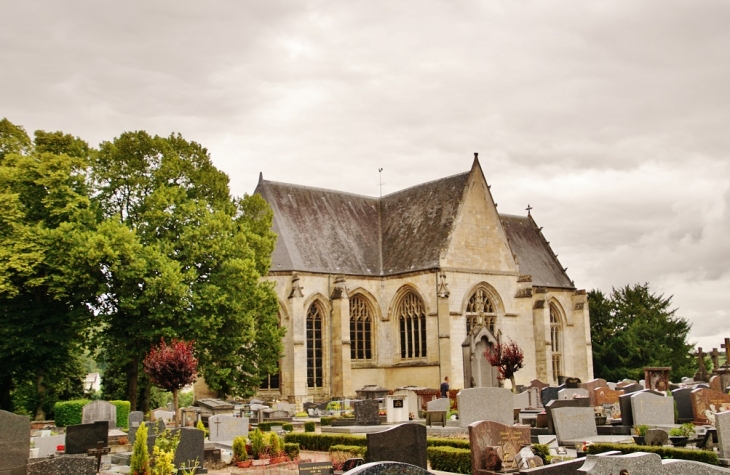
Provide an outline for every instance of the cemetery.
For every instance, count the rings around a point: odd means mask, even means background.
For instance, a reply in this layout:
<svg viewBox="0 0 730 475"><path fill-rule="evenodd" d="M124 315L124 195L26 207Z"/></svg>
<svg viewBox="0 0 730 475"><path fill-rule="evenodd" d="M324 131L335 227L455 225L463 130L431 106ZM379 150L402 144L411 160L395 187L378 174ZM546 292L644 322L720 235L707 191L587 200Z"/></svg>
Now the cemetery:
<svg viewBox="0 0 730 475"><path fill-rule="evenodd" d="M536 380L514 391L499 387L477 387L451 391L443 399L437 389L406 387L391 390L374 386L363 387L356 400L343 398L302 404L257 399L227 401L205 397L184 408L160 407L149 412L131 411L125 401L58 402L57 420L32 425L28 417L0 411L0 474L135 474L138 467L154 465L158 473L316 473L374 474L379 473L470 473L476 475L511 473L579 474L642 473L730 473L730 393L727 364L676 383L669 380L667 367L644 367L645 379L611 382L598 378L583 383L579 378L562 378L557 387Z"/></svg>

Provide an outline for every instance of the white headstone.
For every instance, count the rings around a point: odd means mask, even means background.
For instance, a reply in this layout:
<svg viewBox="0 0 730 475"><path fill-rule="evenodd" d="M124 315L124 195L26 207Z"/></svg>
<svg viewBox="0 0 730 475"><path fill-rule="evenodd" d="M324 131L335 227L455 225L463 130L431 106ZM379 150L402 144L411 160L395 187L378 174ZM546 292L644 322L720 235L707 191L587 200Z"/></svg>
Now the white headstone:
<svg viewBox="0 0 730 475"><path fill-rule="evenodd" d="M715 425L717 430L718 440L718 449L719 451L718 456L722 459L730 459L730 411L726 411L715 414Z"/></svg>
<svg viewBox="0 0 730 475"><path fill-rule="evenodd" d="M674 398L656 394L647 391L643 391L630 395L633 423L635 426L642 425L674 425Z"/></svg>
<svg viewBox="0 0 730 475"><path fill-rule="evenodd" d="M440 411L450 411L450 398L439 398L427 402L427 411L433 412Z"/></svg>
<svg viewBox="0 0 730 475"><path fill-rule="evenodd" d="M564 441L569 441L596 436L597 430L593 408L589 407L560 407L552 410L552 416L558 443L562 445Z"/></svg>
<svg viewBox="0 0 730 475"><path fill-rule="evenodd" d="M249 419L245 417L241 418L228 415L215 415L208 418L209 440L212 442L231 441L238 436L248 436Z"/></svg>
<svg viewBox="0 0 730 475"><path fill-rule="evenodd" d="M459 413L459 426L466 427L470 424L477 421L493 421L508 425L513 425L514 421L513 394L509 389L492 387L485 387L481 388L476 388L462 389L457 395L457 402Z"/></svg>
<svg viewBox="0 0 730 475"><path fill-rule="evenodd" d="M109 430L116 429L116 406L106 401L96 400L85 405L82 410L82 424L91 424L98 421L108 421L109 425Z"/></svg>

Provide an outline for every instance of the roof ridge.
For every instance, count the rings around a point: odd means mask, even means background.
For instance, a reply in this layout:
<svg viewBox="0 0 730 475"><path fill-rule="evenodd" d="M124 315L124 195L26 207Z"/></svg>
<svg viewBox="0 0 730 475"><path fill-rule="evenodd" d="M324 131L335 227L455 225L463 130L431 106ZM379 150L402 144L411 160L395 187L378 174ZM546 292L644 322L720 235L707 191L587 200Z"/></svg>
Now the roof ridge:
<svg viewBox="0 0 730 475"><path fill-rule="evenodd" d="M459 173L438 179L418 184L384 195L382 198L390 197L398 194L404 192L417 188L443 181L457 177L471 174L471 169L470 171Z"/></svg>
<svg viewBox="0 0 730 475"><path fill-rule="evenodd" d="M374 197L343 191L318 187L315 187L275 181L269 180L263 180L262 183L263 185L267 184L282 185L293 188L324 192L351 196L373 200L379 200L379 197Z"/></svg>

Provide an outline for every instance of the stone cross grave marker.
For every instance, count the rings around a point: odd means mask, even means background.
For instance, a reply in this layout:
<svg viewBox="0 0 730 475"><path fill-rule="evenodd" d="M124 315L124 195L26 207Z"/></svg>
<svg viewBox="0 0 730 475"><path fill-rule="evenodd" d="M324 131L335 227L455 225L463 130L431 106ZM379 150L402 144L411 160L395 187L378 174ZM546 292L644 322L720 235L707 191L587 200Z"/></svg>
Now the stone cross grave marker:
<svg viewBox="0 0 730 475"><path fill-rule="evenodd" d="M0 473L6 474L24 473L28 462L30 446L30 420L28 416L23 416L14 414L0 409L0 453Z"/></svg>
<svg viewBox="0 0 730 475"><path fill-rule="evenodd" d="M116 406L106 401L96 400L85 405L82 409L82 424L90 424L99 421L108 421L110 430L116 428L116 414L117 416Z"/></svg>
<svg viewBox="0 0 730 475"><path fill-rule="evenodd" d="M419 424L403 423L381 432L367 433L367 447L366 458L367 462L390 461L405 463L427 469L427 460L426 449L427 445L426 436L427 431L425 426Z"/></svg>
<svg viewBox="0 0 730 475"><path fill-rule="evenodd" d="M531 445L530 428L525 426L507 425L492 421L476 421L468 426L472 466L472 473L477 474L481 470L489 469L485 463L489 454L499 454L505 467L510 469L514 464L514 457L523 447Z"/></svg>
<svg viewBox="0 0 730 475"><path fill-rule="evenodd" d="M669 397L646 391L641 392L635 393L630 396L634 425L674 425L674 401L673 397Z"/></svg>
<svg viewBox="0 0 730 475"><path fill-rule="evenodd" d="M102 456L107 454L110 452L110 448L104 446L104 441L97 441L97 448L88 449L88 455L96 457L96 471L99 472L101 466Z"/></svg>
<svg viewBox="0 0 730 475"><path fill-rule="evenodd" d="M724 348L726 353L726 358L725 363L722 367L726 367L730 366L730 338L726 338L724 339L725 343L721 344L721 348Z"/></svg>
<svg viewBox="0 0 730 475"><path fill-rule="evenodd" d="M704 360L705 353L703 352L701 347L698 347L696 354L698 361L698 369L692 378L696 381L709 381L709 375L706 368Z"/></svg>
<svg viewBox="0 0 730 475"><path fill-rule="evenodd" d="M457 403L459 410L459 423L461 427L466 427L473 422L481 420L488 420L497 422L508 425L512 425L514 421L513 394L509 389L490 387L476 388L462 389L457 395Z"/></svg>

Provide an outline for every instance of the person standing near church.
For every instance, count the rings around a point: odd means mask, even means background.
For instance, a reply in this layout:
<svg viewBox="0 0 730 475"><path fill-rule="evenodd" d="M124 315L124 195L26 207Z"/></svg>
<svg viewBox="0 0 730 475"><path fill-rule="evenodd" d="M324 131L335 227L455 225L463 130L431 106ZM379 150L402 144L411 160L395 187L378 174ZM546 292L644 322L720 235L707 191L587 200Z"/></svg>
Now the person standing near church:
<svg viewBox="0 0 730 475"><path fill-rule="evenodd" d="M448 398L449 384L449 379L447 375L444 379L444 382L442 382L440 387L441 395L442 398Z"/></svg>

